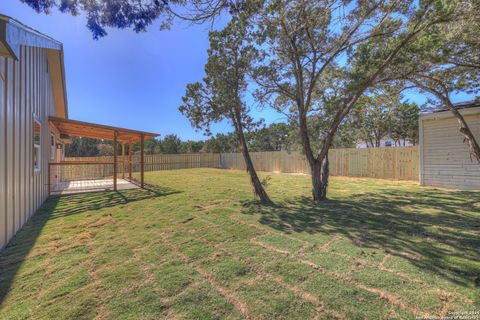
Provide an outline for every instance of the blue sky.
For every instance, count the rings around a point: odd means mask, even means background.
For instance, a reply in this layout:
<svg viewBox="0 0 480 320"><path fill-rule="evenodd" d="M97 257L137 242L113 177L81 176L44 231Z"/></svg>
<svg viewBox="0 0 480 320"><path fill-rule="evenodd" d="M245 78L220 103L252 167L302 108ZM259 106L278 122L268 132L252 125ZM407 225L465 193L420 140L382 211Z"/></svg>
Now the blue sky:
<svg viewBox="0 0 480 320"><path fill-rule="evenodd" d="M0 12L15 18L28 25L61 41L64 45L69 107L69 117L74 119L159 133L163 136L170 133L174 133L184 140L190 139L197 140L205 138L201 132L196 132L178 110L187 83L201 80L204 74L204 65L207 59L208 37L208 26L175 24L171 30L159 31L159 22L155 23L144 33L137 34L130 30L108 30L109 35L99 40L93 40L91 33L86 27L84 17L73 17L55 10L49 15L39 14L18 0L1 0ZM259 111L252 107L254 118L264 118L267 124L282 121L283 116L270 110ZM214 132L229 132L232 128L226 123L222 123L214 127ZM411 92L406 98L420 103L424 102L424 97ZM219 21L216 26L221 27L226 21ZM455 100L464 100L468 97L462 96Z"/></svg>
<svg viewBox="0 0 480 320"><path fill-rule="evenodd" d="M96 41L86 27L84 17L73 17L54 10L50 15L38 14L29 7L18 0L1 0L0 13L8 15L60 41L64 44L69 110L69 117L74 119L154 132L162 134L176 133L183 139L204 139L203 133L195 132L186 118L179 113L178 108L187 83L202 80L207 55L208 41L208 27L177 24L171 30L160 31L158 22L149 28L148 32L137 34L130 30L108 30L108 36ZM216 132L226 132L232 130L226 122L214 127ZM256 117L264 116L269 118L270 122L279 118L266 112L261 115L257 112ZM223 25L221 20L218 25Z"/></svg>

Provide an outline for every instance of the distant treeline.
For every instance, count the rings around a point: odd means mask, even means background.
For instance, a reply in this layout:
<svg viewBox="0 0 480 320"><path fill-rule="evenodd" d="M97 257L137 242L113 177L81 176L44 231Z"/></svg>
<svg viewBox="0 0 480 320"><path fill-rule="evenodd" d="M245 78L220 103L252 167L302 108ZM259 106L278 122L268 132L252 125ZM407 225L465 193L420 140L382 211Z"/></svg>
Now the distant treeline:
<svg viewBox="0 0 480 320"><path fill-rule="evenodd" d="M188 140L183 141L175 134L170 134L160 138L152 139L145 141L145 154L157 154L161 153L168 154L195 153L215 153L240 152L234 133L219 133L205 140L197 141ZM292 127L288 124L278 123L263 128L247 134L251 151L276 151L294 148ZM74 137L66 147L66 157L97 156L107 156L113 154L113 142L87 138L78 138ZM138 153L141 146L137 143L132 146L134 153Z"/></svg>
<svg viewBox="0 0 480 320"><path fill-rule="evenodd" d="M415 103L404 103L398 104L394 107L382 107L376 104L363 104L361 109L351 115L348 119L344 121L333 141L333 147L339 148L355 147L356 142L364 141L370 146L377 146L380 139L387 136L395 141L396 146L407 141L416 143L418 139L418 114L420 109ZM145 154L152 154L210 153L219 153L240 152L236 137L233 132L228 134L219 133L205 140L199 141L186 140L182 141L176 134L170 134L163 137L145 141ZM302 151L297 127L293 124L283 123L275 123L268 126L264 126L251 132L246 133L246 137L250 151ZM85 138L72 138L71 143L66 146L66 157L94 156L108 156L113 154L113 145L111 141ZM319 149L323 126L320 118L312 116L309 121L312 145L315 149ZM132 146L134 153L138 153L141 146L137 143Z"/></svg>

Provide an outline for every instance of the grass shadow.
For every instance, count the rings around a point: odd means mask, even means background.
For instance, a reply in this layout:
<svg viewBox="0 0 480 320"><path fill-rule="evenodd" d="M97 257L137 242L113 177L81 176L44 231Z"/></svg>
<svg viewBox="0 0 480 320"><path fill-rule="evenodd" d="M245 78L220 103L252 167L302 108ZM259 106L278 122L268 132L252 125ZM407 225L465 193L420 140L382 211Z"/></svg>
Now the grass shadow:
<svg viewBox="0 0 480 320"><path fill-rule="evenodd" d="M406 259L417 267L440 276L452 282L465 286L478 286L480 258L480 216L478 208L480 201L480 192L452 191L423 188L418 191L407 191L386 189L379 192L367 192L339 197L314 205L310 198L304 197L295 198L273 207L260 206L252 202L243 204L242 213L258 215L259 222L285 233L334 234L344 236L357 246L378 249L390 254Z"/></svg>
<svg viewBox="0 0 480 320"><path fill-rule="evenodd" d="M50 202L54 201L54 207L50 214L49 219L53 219L59 216L81 213L81 212L127 204L127 203L175 194L182 192L174 189L158 186L146 185L144 189L139 188L114 191L109 191L86 193L55 197L51 197L44 205L44 207L49 206Z"/></svg>
<svg viewBox="0 0 480 320"><path fill-rule="evenodd" d="M9 243L5 249L0 254L0 308L9 291L15 277L19 269L26 260L28 255L35 244L44 227L47 222L60 217L105 208L118 206L137 201L167 196L172 194L181 193L179 191L164 187L147 185L145 189L131 189L115 191L108 191L85 193L61 196L50 197L37 211Z"/></svg>

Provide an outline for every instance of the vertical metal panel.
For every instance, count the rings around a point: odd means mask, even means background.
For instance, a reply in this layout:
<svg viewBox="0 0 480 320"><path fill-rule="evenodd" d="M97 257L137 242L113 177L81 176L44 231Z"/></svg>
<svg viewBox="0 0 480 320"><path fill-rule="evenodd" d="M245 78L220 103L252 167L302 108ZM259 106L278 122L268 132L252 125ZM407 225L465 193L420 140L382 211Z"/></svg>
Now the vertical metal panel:
<svg viewBox="0 0 480 320"><path fill-rule="evenodd" d="M6 179L7 197L6 201L7 205L7 236L9 240L12 237L14 232L14 204L13 200L14 194L13 187L14 189L13 172L12 168L13 164L13 153L14 151L13 134L14 127L13 122L14 119L13 114L13 81L13 59L7 59L5 70L6 82L6 141Z"/></svg>
<svg viewBox="0 0 480 320"><path fill-rule="evenodd" d="M33 52L32 58L33 66L33 85L32 83L33 89L33 94L32 96L34 104L33 105L34 113L37 118L39 118L38 107L39 96L38 83L38 48L33 47ZM39 200L38 193L39 193L38 178L39 173L35 171L33 175L34 193L33 192L34 200L34 208L37 208L39 204ZM32 127L33 129L33 122Z"/></svg>
<svg viewBox="0 0 480 320"><path fill-rule="evenodd" d="M19 146L23 146L20 148L20 157L19 161L20 169L20 181L22 182L20 185L20 202L21 224L22 226L26 221L27 208L26 197L26 139L26 99L25 76L25 48L21 46L20 51L20 64L19 77L20 87L19 100L21 112L20 115L21 119L20 124L20 137Z"/></svg>
<svg viewBox="0 0 480 320"><path fill-rule="evenodd" d="M28 199L30 209L29 212L29 218L33 215L35 207L34 204L34 190L35 190L34 186L33 171L32 167L33 163L33 148L32 150L33 129L32 125L34 109L34 99L33 76L34 67L33 62L33 52L34 48L27 48L28 52L28 69L27 82L29 90L28 111L28 122L27 127L28 132L27 134L28 140L26 146L25 146L29 152L29 163L28 165L29 167L27 172L29 188Z"/></svg>
<svg viewBox="0 0 480 320"><path fill-rule="evenodd" d="M20 203L21 198L20 187L20 173L21 169L20 164L20 151L22 147L20 143L20 119L21 111L19 102L20 98L20 83L19 62L14 60L13 63L13 86L12 90L13 96L14 124L14 129L13 142L14 146L13 161L13 170L14 192L14 232L16 233L20 228L22 224L21 220Z"/></svg>
<svg viewBox="0 0 480 320"><path fill-rule="evenodd" d="M5 164L6 156L6 97L5 74L5 70L6 58L0 57L0 128L0 181L3 183L0 183L0 247L3 247L7 242L6 215L7 209L6 186L6 162Z"/></svg>
<svg viewBox="0 0 480 320"><path fill-rule="evenodd" d="M40 176L40 205L44 202L48 196L48 192L47 188L48 184L47 180L48 176L48 163L50 160L50 131L48 117L50 113L51 107L49 104L47 88L46 51L46 50L40 48L40 53L39 60L40 66L39 70L40 74L39 79L39 84L41 92L40 99L41 99L40 103L42 119L43 139L42 166L42 173Z"/></svg>
<svg viewBox="0 0 480 320"><path fill-rule="evenodd" d="M47 72L47 53L45 49L22 47L20 51L20 61L0 57L0 182L0 235L0 248L4 247L16 232L40 206L48 196L47 186L48 164L50 157L50 130L47 116L54 115L55 109L53 105L52 90L52 84L50 76ZM33 169L33 117L34 113L41 123L41 170L36 174Z"/></svg>

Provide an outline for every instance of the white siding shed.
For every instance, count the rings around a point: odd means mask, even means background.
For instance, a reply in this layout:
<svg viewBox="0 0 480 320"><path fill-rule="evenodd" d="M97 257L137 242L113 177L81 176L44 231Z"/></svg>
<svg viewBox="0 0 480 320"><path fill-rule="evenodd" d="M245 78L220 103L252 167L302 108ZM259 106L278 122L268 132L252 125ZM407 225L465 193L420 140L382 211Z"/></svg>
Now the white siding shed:
<svg viewBox="0 0 480 320"><path fill-rule="evenodd" d="M420 124L419 130L420 140L420 183L423 185L443 187L466 190L480 190L480 165L470 154L468 146L459 130L459 125L456 119L450 111L440 111L421 115L419 120ZM480 141L480 105L459 110L465 119L477 140Z"/></svg>

